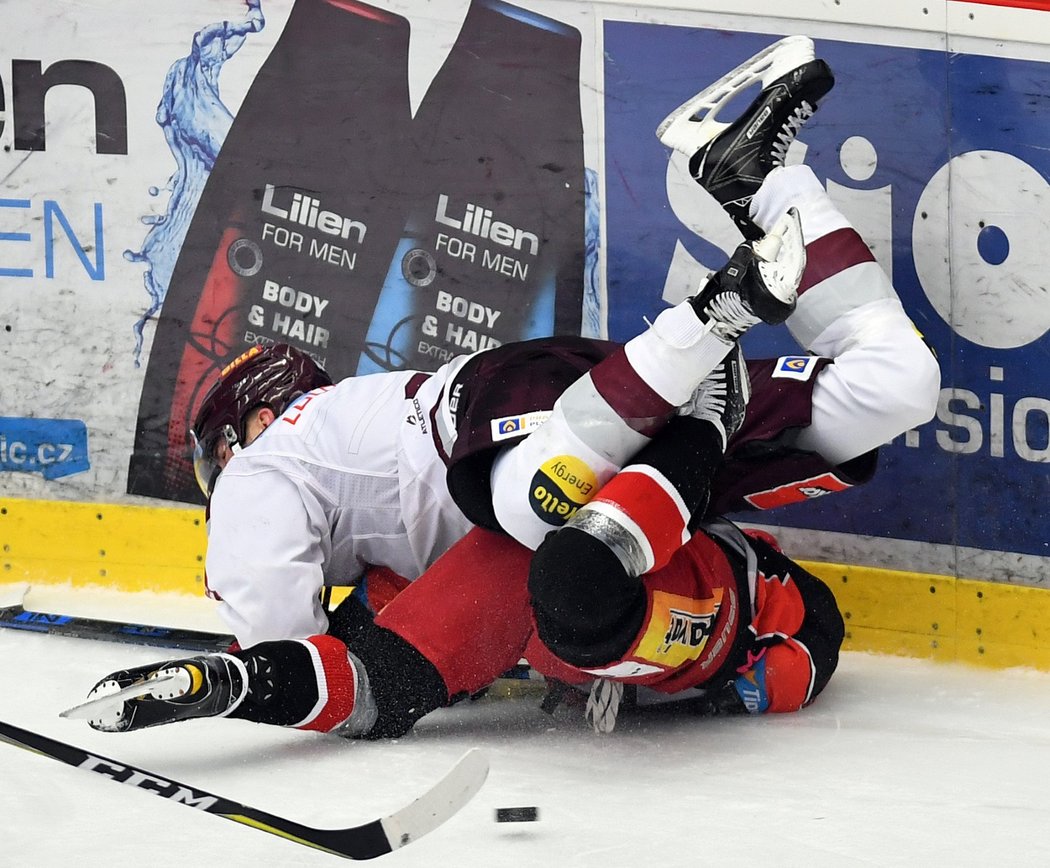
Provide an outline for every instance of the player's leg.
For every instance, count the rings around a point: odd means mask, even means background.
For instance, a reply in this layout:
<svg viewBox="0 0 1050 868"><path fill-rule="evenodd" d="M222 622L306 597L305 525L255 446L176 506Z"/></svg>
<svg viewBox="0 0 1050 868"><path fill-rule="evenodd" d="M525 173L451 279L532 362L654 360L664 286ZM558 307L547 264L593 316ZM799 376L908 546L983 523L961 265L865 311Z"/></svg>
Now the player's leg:
<svg viewBox="0 0 1050 868"><path fill-rule="evenodd" d="M815 56L811 39L795 36L771 45L685 104L663 122L656 132L664 143L690 156L690 167L696 181L722 205L746 237L759 237L790 207L800 210L808 263L800 285L798 304L786 324L800 345L812 353L836 360L822 371L814 391L812 422L799 436L798 447L819 453L833 465L855 458L933 417L940 384L939 368L904 311L889 280L854 229L832 203L808 166L784 167L788 147L834 83L830 68ZM757 81L764 85L760 94L738 119L727 125L717 115L732 97Z"/></svg>
<svg viewBox="0 0 1050 868"><path fill-rule="evenodd" d="M132 685L152 684L154 688L99 709L89 721L94 728L120 732L203 717L225 716L254 722L368 738L399 737L429 712L482 689L519 661L533 626L527 596L527 576L530 551L504 536L476 529L452 548L423 575L399 594L376 617L351 595L331 615L329 635L261 643L247 649L165 662L110 674L96 685L90 698L100 698Z"/></svg>
<svg viewBox="0 0 1050 868"><path fill-rule="evenodd" d="M367 732L376 721L377 712L365 669L342 641L326 634L301 640L286 640L260 643L248 649L172 660L115 672L100 680L88 695L92 705L86 715L92 728L113 732L123 732L203 717L229 717L276 725L354 735Z"/></svg>
<svg viewBox="0 0 1050 868"><path fill-rule="evenodd" d="M691 299L661 313L646 331L594 367L566 389L556 401L550 418L526 439L500 454L493 465L491 483L493 508L500 527L526 545L536 548L551 529L562 526L569 515L610 479L632 455L647 444L678 406L687 403L699 386L730 352L739 336L757 322L780 323L790 315L805 262L798 212L790 210L758 241L741 245L729 262Z"/></svg>
<svg viewBox="0 0 1050 868"><path fill-rule="evenodd" d="M419 578L394 597L374 618L352 595L332 614L328 638L344 642L359 677L367 682L366 710L370 704L375 712L352 718L340 733L374 738L399 737L429 712L483 689L520 660L532 627L527 591L528 565L532 552L505 536L476 528L454 545Z"/></svg>
<svg viewBox="0 0 1050 868"><path fill-rule="evenodd" d="M694 401L624 468L558 530L547 536L533 557L529 578L529 589L539 636L550 649L572 665L599 663L616 658L633 639L645 615L648 601L640 576L662 567L690 537L689 523L694 515L704 512L711 483L728 439L742 420L747 397L746 368L737 351L705 383Z"/></svg>
<svg viewBox="0 0 1050 868"><path fill-rule="evenodd" d="M941 382L938 364L909 319L889 279L857 232L831 201L810 168L801 165L778 169L770 174L752 199L751 214L757 225L768 225L784 207L797 207L801 213L808 263L800 285L798 305L786 324L800 345L814 354L835 359L819 375L813 393L811 425L799 433L798 447L817 452L833 464L840 464L885 443L907 430L928 421L935 412Z"/></svg>

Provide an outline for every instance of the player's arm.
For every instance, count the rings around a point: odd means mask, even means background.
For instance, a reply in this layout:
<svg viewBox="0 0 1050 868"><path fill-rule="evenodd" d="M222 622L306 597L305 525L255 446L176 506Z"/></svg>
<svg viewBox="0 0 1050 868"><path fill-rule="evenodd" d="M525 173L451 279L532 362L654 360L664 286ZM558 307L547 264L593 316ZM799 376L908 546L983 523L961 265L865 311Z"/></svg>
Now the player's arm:
<svg viewBox="0 0 1050 868"><path fill-rule="evenodd" d="M219 599L219 612L244 649L261 641L305 637L327 631L328 619L319 599L324 580L322 569L327 526L319 504L309 499L285 473L266 470L245 473L230 468L219 481L211 500L206 568L209 593Z"/></svg>
<svg viewBox="0 0 1050 868"><path fill-rule="evenodd" d="M737 668L734 686L746 709L753 713L795 711L811 703L827 684L836 668L844 635L844 623L833 594L827 585L761 539L750 539L749 543L758 560L755 588L755 615L749 628L754 637L753 645Z"/></svg>

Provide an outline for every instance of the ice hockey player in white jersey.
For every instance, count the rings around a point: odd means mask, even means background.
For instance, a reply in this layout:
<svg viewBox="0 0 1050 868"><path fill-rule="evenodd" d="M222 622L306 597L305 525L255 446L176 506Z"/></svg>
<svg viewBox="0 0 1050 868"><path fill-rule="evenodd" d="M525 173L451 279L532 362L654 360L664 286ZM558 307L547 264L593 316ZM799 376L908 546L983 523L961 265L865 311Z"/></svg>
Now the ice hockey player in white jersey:
<svg viewBox="0 0 1050 868"><path fill-rule="evenodd" d="M384 566L412 581L474 525L508 534L533 550L571 519L669 420L682 413L708 419L722 430L726 454L710 490L708 514L765 508L847 488L872 476L877 446L932 417L940 381L937 364L906 316L886 275L806 166L782 166L789 143L834 81L825 63L814 58L812 41L794 36L776 44L726 77L738 83L761 80L765 88L752 106L729 128L693 117L705 94L727 90L718 82L669 118L659 133L667 145L689 152L699 185L725 205L749 238L693 298L662 312L648 329L624 345L566 336L512 344L456 359L432 374L407 371L332 381L307 356L288 346L254 347L229 365L203 402L193 428L198 479L209 498L208 588L241 645L324 633L329 621L319 599L323 585L357 584L368 567ZM751 399L745 424L731 437L726 437L726 359L743 333L757 322L785 322L810 357L748 362Z"/></svg>

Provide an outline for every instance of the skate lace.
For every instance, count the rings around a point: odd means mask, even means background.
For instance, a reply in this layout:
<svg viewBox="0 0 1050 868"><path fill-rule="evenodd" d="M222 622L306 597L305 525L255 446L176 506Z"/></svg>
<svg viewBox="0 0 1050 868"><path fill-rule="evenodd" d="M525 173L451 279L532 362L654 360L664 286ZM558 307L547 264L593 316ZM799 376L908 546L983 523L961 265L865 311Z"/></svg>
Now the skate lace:
<svg viewBox="0 0 1050 868"><path fill-rule="evenodd" d="M723 435L723 440L727 437L724 419L729 398L728 382L724 368L718 368L711 372L693 394L688 402L679 408L679 414L705 420L715 425Z"/></svg>
<svg viewBox="0 0 1050 868"><path fill-rule="evenodd" d="M601 733L613 732L623 696L624 687L622 683L599 678L593 684L586 704L585 713L587 719L592 725L595 731Z"/></svg>
<svg viewBox="0 0 1050 868"><path fill-rule="evenodd" d="M797 136L800 129L816 111L815 107L803 99L801 103L785 121L772 146L774 159L777 165L784 166L788 149Z"/></svg>
<svg viewBox="0 0 1050 868"><path fill-rule="evenodd" d="M740 295L734 292L723 292L712 299L706 307L705 312L709 320L715 321L714 331L722 337L735 338L744 331L760 321L746 304Z"/></svg>
<svg viewBox="0 0 1050 868"><path fill-rule="evenodd" d="M697 395L697 400L695 410L710 413L717 416L724 412L728 393L727 383L724 370L717 370L710 374Z"/></svg>

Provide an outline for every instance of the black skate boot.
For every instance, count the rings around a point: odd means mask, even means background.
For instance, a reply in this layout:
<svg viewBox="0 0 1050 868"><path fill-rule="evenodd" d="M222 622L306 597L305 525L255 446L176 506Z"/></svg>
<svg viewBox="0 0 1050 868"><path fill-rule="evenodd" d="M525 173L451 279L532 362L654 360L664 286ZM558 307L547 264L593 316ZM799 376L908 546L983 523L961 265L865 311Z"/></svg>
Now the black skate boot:
<svg viewBox="0 0 1050 868"><path fill-rule="evenodd" d="M729 441L743 424L751 392L748 370L741 350L737 344L719 366L714 369L696 390L688 403L679 409L679 414L710 421L721 434L723 453Z"/></svg>
<svg viewBox="0 0 1050 868"><path fill-rule="evenodd" d="M656 136L666 145L689 156L689 172L724 208L747 239L757 239L763 234L749 217L750 201L770 171L784 165L787 152L803 124L816 112L819 100L834 86L834 76L825 61L815 58L813 42L808 37L792 36L778 42L759 53L678 108L659 125ZM719 122L716 114L734 96L760 80L763 89L743 114L732 123Z"/></svg>
<svg viewBox="0 0 1050 868"><path fill-rule="evenodd" d="M243 662L229 654L219 653L122 670L105 677L89 693L88 701L62 713L63 717L87 720L93 729L112 732L126 732L188 719L228 715L241 703L248 691L248 674Z"/></svg>
<svg viewBox="0 0 1050 868"><path fill-rule="evenodd" d="M710 331L726 342L733 342L759 321L769 324L780 324L794 311L797 301L797 291L806 263L806 254L798 211L792 207L767 236L741 244L727 264L715 274L689 302L702 322L711 324Z"/></svg>

